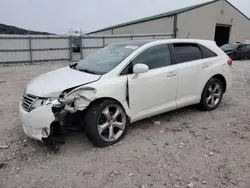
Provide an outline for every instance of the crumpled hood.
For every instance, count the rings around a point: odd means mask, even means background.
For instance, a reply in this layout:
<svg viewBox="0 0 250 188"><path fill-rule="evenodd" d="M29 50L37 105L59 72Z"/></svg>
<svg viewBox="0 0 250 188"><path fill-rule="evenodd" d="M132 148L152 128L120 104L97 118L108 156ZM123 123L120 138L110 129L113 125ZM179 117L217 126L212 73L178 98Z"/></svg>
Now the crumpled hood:
<svg viewBox="0 0 250 188"><path fill-rule="evenodd" d="M44 74L35 78L29 82L26 89L26 93L40 97L53 97L57 98L64 90L77 86L90 83L91 82L97 81L101 76L99 75L95 75L83 72L73 69L69 67L65 67Z"/></svg>

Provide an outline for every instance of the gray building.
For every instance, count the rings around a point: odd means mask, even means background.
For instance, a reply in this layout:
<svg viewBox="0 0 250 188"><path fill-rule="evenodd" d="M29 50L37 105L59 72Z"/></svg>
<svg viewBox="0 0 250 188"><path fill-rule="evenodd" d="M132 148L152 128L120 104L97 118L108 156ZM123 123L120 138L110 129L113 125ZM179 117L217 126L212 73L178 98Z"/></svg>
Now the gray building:
<svg viewBox="0 0 250 188"><path fill-rule="evenodd" d="M145 18L133 21L112 26L89 33L88 34L110 35L115 34L128 34L163 33L174 33L177 38L191 38L202 39L215 40L219 46L229 42L248 42L250 39L250 19L239 10L233 5L229 2L225 0L215 0L209 2L188 7L182 9L176 10Z"/></svg>

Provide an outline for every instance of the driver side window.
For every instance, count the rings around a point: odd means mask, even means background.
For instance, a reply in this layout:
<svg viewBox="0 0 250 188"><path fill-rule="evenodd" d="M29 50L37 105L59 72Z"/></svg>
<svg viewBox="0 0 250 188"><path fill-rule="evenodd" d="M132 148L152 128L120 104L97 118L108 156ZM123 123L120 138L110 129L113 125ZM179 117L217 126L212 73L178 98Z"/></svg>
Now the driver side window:
<svg viewBox="0 0 250 188"><path fill-rule="evenodd" d="M145 64L150 68L148 69L154 69L171 65L171 59L168 44L164 44L156 46L147 49L137 56L132 62L133 66L136 64L140 63Z"/></svg>
<svg viewBox="0 0 250 188"><path fill-rule="evenodd" d="M142 52L122 71L120 75L125 75L134 73L133 72L133 66L139 63L146 64L149 68L149 70L167 66L171 65L171 58L168 44L161 44L163 45L159 45L151 47Z"/></svg>
<svg viewBox="0 0 250 188"><path fill-rule="evenodd" d="M237 48L240 50L241 50L245 49L246 45L242 44Z"/></svg>

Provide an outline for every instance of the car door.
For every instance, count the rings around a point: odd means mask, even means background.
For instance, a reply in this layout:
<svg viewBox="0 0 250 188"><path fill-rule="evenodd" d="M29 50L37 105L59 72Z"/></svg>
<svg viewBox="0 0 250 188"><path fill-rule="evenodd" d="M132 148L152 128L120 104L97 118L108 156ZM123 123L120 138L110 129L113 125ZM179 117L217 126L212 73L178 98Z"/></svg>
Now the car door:
<svg viewBox="0 0 250 188"><path fill-rule="evenodd" d="M172 64L169 48L168 44L162 44L154 46L147 49L141 53L132 61L131 66L133 66L139 63L145 64L149 67L149 71L145 73L139 74L135 74L133 73L128 75L128 84L129 104L131 113L133 117L131 118L133 122L134 121L158 114L166 111L171 110L176 108L176 102L177 82L178 78L177 69L176 65Z"/></svg>
<svg viewBox="0 0 250 188"><path fill-rule="evenodd" d="M246 56L249 60L250 56L250 44L247 44L246 47Z"/></svg>
<svg viewBox="0 0 250 188"><path fill-rule="evenodd" d="M201 92L204 86L204 83L207 78L206 74L208 74L209 68L212 64L212 57L217 55L203 46L201 47L205 48L211 57L205 60L203 59L203 55L200 46L194 43L173 43L173 49L175 58L175 62L178 66L178 85L177 100L176 98L177 104L177 108L183 107L189 105L194 104L199 102L201 96Z"/></svg>
<svg viewBox="0 0 250 188"><path fill-rule="evenodd" d="M246 58L247 57L247 53L248 51L245 44L241 44L236 51L236 57L241 58Z"/></svg>

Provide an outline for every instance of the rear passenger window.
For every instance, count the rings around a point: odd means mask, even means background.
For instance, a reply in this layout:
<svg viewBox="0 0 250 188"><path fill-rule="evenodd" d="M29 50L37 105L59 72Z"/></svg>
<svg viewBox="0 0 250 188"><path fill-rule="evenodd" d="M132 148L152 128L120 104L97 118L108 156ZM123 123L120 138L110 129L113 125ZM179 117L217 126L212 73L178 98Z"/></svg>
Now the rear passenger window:
<svg viewBox="0 0 250 188"><path fill-rule="evenodd" d="M199 45L205 57L206 58L215 57L218 55L212 51L204 46L203 45Z"/></svg>
<svg viewBox="0 0 250 188"><path fill-rule="evenodd" d="M175 57L176 63L180 63L192 61L196 60L203 59L202 53L201 52L199 48L196 44L184 43L177 43L173 44L173 45L175 53Z"/></svg>

